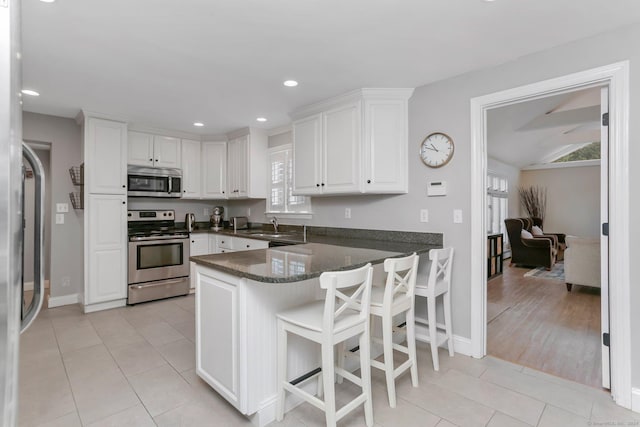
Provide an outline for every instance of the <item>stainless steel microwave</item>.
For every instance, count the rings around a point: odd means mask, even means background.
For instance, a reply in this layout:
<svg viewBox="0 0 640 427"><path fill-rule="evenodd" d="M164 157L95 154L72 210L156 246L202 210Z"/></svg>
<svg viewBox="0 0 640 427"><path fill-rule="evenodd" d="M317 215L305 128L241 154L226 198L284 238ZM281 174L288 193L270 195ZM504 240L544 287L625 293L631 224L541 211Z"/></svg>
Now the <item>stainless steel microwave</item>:
<svg viewBox="0 0 640 427"><path fill-rule="evenodd" d="M127 189L128 188L127 194L131 197L149 197L180 198L182 195L182 172L180 169L168 168L156 168L128 165Z"/></svg>

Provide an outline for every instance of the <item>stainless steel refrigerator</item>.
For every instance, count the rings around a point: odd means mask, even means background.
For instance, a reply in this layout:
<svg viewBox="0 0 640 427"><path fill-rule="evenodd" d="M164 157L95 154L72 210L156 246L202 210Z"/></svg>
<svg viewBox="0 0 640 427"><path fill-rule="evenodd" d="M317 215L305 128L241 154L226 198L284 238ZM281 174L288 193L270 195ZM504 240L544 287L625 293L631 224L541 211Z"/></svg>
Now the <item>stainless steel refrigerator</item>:
<svg viewBox="0 0 640 427"><path fill-rule="evenodd" d="M43 272L42 267L43 215L43 200L44 179L40 162L33 152L22 144L21 65L20 36L20 0L0 0L0 426L12 426L16 424L18 404L18 362L20 333L25 330L35 318L42 303ZM23 308L23 242L24 218L23 182L24 178L23 157L33 170L36 191L34 241L34 295L30 307Z"/></svg>

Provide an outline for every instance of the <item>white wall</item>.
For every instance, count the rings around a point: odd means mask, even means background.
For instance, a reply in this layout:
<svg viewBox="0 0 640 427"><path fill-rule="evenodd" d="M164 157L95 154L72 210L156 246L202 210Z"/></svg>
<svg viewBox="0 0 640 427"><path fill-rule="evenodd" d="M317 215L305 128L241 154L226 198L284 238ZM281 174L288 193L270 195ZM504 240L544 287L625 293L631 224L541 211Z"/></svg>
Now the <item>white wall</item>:
<svg viewBox="0 0 640 427"><path fill-rule="evenodd" d="M543 230L550 232L558 232L576 236L593 237L598 237L600 233L600 166L584 166L582 167L573 167L531 170L523 170L521 174L521 185L526 187L531 186L539 186L547 189L547 207Z"/></svg>
<svg viewBox="0 0 640 427"><path fill-rule="evenodd" d="M61 225L56 225L53 217L46 226L50 227L51 233L51 244L50 289L52 297L75 294L81 292L83 285L83 210L74 211L71 206L68 193L78 189L71 183L68 170L71 166L78 166L81 162L81 130L74 120L70 119L25 112L23 112L23 140L46 142L51 144L50 160L51 194L50 209L55 212L55 203L69 203L70 212L65 214L65 223Z"/></svg>

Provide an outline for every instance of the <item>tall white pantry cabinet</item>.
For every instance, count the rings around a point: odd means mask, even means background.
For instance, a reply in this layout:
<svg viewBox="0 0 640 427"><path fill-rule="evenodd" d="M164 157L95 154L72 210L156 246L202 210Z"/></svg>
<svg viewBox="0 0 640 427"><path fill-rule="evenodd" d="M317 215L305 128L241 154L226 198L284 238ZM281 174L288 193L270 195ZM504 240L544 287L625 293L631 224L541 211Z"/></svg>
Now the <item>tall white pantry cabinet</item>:
<svg viewBox="0 0 640 427"><path fill-rule="evenodd" d="M127 123L82 114L85 181L84 205L85 209L84 234L84 246L85 264L84 279L85 283L82 301L85 313L125 305L127 294L127 237L126 233L127 209Z"/></svg>

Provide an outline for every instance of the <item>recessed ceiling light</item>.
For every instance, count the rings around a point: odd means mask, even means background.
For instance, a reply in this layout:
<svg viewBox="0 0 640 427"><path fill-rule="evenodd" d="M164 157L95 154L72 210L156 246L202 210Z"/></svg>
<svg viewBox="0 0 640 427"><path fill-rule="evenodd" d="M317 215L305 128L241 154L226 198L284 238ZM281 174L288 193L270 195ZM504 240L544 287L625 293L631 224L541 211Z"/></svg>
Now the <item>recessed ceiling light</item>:
<svg viewBox="0 0 640 427"><path fill-rule="evenodd" d="M294 80L285 80L283 84L288 87L294 87L298 85L298 82Z"/></svg>
<svg viewBox="0 0 640 427"><path fill-rule="evenodd" d="M203 127L204 125L203 123L199 122L195 122L194 121L193 126L199 127Z"/></svg>
<svg viewBox="0 0 640 427"><path fill-rule="evenodd" d="M33 96L39 96L40 94L36 91L28 89L23 89L21 92L26 95Z"/></svg>
<svg viewBox="0 0 640 427"><path fill-rule="evenodd" d="M47 3L52 3L56 1L54 0L39 0L42 2Z"/></svg>
<svg viewBox="0 0 640 427"><path fill-rule="evenodd" d="M259 122L266 122L267 120L266 118L262 117L258 117L256 120Z"/></svg>

